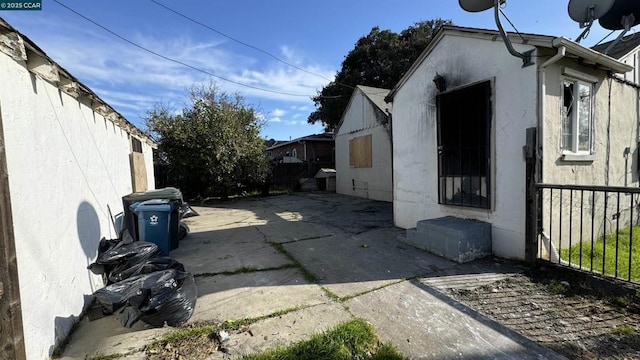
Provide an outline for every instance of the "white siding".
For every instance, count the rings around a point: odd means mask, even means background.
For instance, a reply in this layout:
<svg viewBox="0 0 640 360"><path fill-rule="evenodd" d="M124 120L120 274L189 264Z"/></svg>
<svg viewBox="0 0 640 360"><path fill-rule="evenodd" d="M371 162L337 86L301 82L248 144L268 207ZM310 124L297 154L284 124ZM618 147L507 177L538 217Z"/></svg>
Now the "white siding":
<svg viewBox="0 0 640 360"><path fill-rule="evenodd" d="M640 48L636 48L631 52L620 59L620 61L624 63L634 67L634 69L622 75L622 77L626 80L636 84L640 84L640 71L638 70L639 60L639 54Z"/></svg>
<svg viewBox="0 0 640 360"><path fill-rule="evenodd" d="M121 196L131 192L132 185L129 161L130 145L127 133L95 112L87 105L60 91L54 86L28 72L22 62L17 62L0 52L0 103L4 131L20 287L20 292L27 359L45 359L68 333L92 293L103 285L100 277L90 273L86 268L96 257L98 243L101 237L116 238L109 215L109 207L114 215L122 211ZM150 165L148 182L153 186L153 171ZM147 164L151 164L150 148L145 145L146 154L149 158Z"/></svg>
<svg viewBox="0 0 640 360"><path fill-rule="evenodd" d="M388 133L384 126L376 121L375 107L358 88L352 98L349 107L345 110L344 119L335 138L336 170L336 189L337 193L383 201L393 201L392 183L391 148L391 141ZM349 140L357 137L372 135L372 168L355 168L349 166Z"/></svg>
<svg viewBox="0 0 640 360"><path fill-rule="evenodd" d="M521 60L509 55L503 41L493 41L452 36L445 36L397 93L394 98L393 109L394 218L395 224L403 228L413 228L418 220L436 218L449 215L486 221L492 224L493 253L500 257L523 259L525 254L525 165L521 149L525 142L525 128L536 126L536 66L522 68ZM437 73L445 77L448 90L481 81L493 81L492 147L492 209L486 210L438 205L438 178L436 89L432 80ZM525 51L532 47L513 44L517 51Z"/></svg>

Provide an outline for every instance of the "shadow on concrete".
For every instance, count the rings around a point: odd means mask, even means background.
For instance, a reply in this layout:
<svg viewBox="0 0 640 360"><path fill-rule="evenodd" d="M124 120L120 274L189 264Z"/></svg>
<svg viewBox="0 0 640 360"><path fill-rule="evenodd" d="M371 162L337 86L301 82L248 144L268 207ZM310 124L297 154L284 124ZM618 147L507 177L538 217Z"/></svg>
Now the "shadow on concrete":
<svg viewBox="0 0 640 360"><path fill-rule="evenodd" d="M197 276L198 300L193 322L263 317L286 308L310 307L334 302L335 298L356 299L365 294L371 295L382 289L396 301L404 295L395 289L409 289L418 298L432 296L451 308L477 319L486 326L522 345L525 350L544 353L545 349L526 341L519 335L445 296L423 279L469 282L467 275L477 275L488 274L487 279L500 272L507 273L520 270L496 266L491 261L487 263L477 262L461 265L399 242L404 230L393 227L392 204L328 193L306 193L299 194L231 201L206 207L195 207L201 216L187 219L191 232L169 256L184 264L186 270ZM460 359L485 358L487 353L499 349L488 345L481 356L462 354L455 356ZM521 358L518 347L513 347L514 354L496 353L496 358ZM362 310L366 315L371 311L386 311L382 301L380 307L372 309L365 303ZM417 333L427 336L423 328L416 328Z"/></svg>
<svg viewBox="0 0 640 360"><path fill-rule="evenodd" d="M551 350L537 344L516 332L496 322L461 303L443 294L432 287L424 284L422 282L413 280L411 283L425 292L438 299L452 308L471 317L485 326L503 335L519 344L526 350L503 353L498 353L488 357L494 359L502 358L507 359L525 359L530 357L532 352L538 355L538 358L551 359L563 358ZM467 359L473 359L488 358L484 355L481 357L469 356L460 358Z"/></svg>

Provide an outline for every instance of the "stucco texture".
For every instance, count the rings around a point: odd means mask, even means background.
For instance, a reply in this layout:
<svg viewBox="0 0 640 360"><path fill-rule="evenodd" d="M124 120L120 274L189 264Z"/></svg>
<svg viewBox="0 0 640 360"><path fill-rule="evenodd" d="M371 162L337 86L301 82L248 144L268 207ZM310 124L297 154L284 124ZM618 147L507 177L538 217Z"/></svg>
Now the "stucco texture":
<svg viewBox="0 0 640 360"><path fill-rule="evenodd" d="M451 215L484 221L492 224L493 239L492 244L494 254L501 257L520 259L524 258L525 238L525 164L522 153L527 128L536 126L537 94L536 66L522 67L521 60L508 54L503 42L450 35L443 37L397 92L394 98L393 128L394 200L394 220L396 225L403 228L414 228L417 221ZM438 170L436 88L432 80L438 73L445 78L448 91L482 81L491 81L492 94L491 143L491 209L476 209L438 204ZM517 51L529 50L533 47L514 44Z"/></svg>
<svg viewBox="0 0 640 360"><path fill-rule="evenodd" d="M43 359L48 357L60 341L65 337L88 302L89 295L103 285L101 279L88 271L87 267L96 257L100 237L116 238L109 211L114 215L122 211L121 196L131 192L131 175L129 162L130 144L129 134L91 109L88 100L79 100L68 95L52 84L27 71L24 61L15 61L0 52L0 105L4 131L19 280L25 344L28 359ZM151 148L144 144L147 165L151 163ZM148 179L153 180L153 171L151 166L148 170Z"/></svg>

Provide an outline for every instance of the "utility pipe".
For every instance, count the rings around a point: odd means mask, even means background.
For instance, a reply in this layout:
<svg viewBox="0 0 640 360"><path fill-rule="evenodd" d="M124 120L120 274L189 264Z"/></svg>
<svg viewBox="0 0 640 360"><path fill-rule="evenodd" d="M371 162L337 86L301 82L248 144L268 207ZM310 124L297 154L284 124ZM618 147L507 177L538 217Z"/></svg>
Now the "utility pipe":
<svg viewBox="0 0 640 360"><path fill-rule="evenodd" d="M536 157L536 161L540 161L541 165L543 157L540 149L543 148L544 133L543 128L546 108L545 104L546 92L546 68L566 56L566 46L560 46L556 54L552 57L540 65L538 69L538 86L539 90L538 95L538 107L537 142L535 151ZM543 232L541 238L542 242L549 253L551 259L554 263L560 259L558 251L552 243L550 238ZM535 181L545 181L542 177L541 168L536 168Z"/></svg>

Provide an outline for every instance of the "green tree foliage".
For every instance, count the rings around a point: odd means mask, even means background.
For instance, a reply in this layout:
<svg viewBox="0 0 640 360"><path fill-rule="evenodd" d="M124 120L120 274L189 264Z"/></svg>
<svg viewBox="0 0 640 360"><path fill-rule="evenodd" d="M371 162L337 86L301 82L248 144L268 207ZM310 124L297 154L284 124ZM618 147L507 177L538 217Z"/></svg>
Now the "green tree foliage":
<svg viewBox="0 0 640 360"><path fill-rule="evenodd" d="M165 107L159 106L147 113L147 125L152 134L158 139L158 159L166 166L170 182L179 188L189 198L202 198L214 195L228 196L241 185L259 184L264 181L268 171L268 163L264 154L265 144L258 134L264 123L260 120L257 110L245 104L244 98L237 94L232 96L217 89L214 84L207 87L194 87L190 94L190 103L179 113L173 113Z"/></svg>
<svg viewBox="0 0 640 360"><path fill-rule="evenodd" d="M335 80L324 87L312 99L315 103L316 109L308 118L309 123L321 122L327 130L333 129L338 123L356 85L363 85L390 89L394 87L403 75L426 47L441 26L451 24L450 20L437 19L416 23L398 34L389 30L381 30L377 27L372 28L369 34L359 39L354 48L347 55L342 63L342 67L336 76Z"/></svg>

